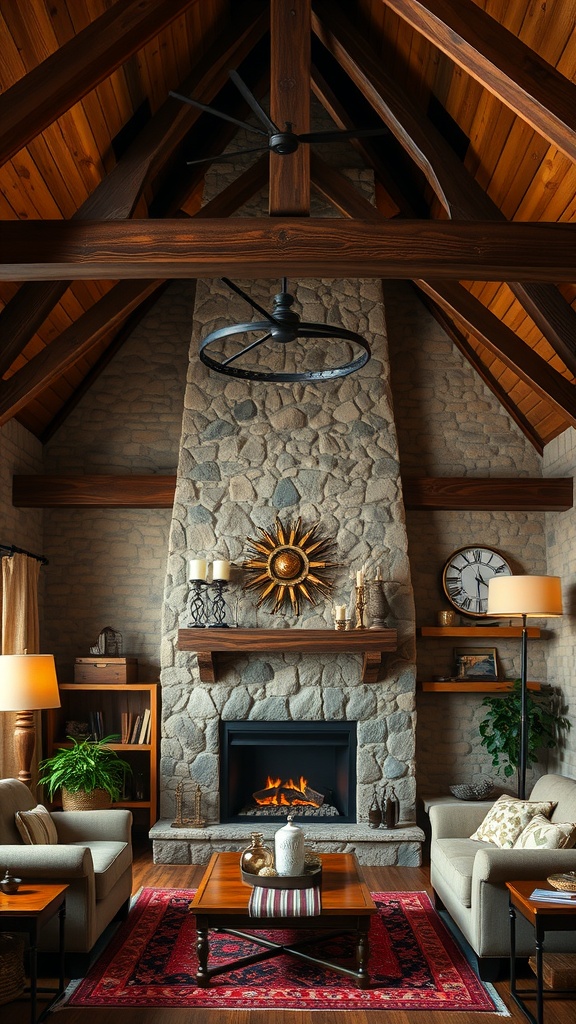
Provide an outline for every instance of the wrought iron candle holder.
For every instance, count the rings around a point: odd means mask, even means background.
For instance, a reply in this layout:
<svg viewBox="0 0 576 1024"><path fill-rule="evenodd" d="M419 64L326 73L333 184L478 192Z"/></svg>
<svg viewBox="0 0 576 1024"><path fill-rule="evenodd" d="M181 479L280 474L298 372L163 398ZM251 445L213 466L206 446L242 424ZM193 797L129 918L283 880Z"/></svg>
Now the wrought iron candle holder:
<svg viewBox="0 0 576 1024"><path fill-rule="evenodd" d="M206 609L205 592L208 585L205 580L190 580L190 591L187 608L188 618L188 628L202 628L206 626Z"/></svg>
<svg viewBox="0 0 576 1024"><path fill-rule="evenodd" d="M216 579L211 585L211 589L215 592L211 600L211 621L206 624L210 628L228 628L229 624L225 621L227 610L224 594L228 586L228 581L220 579Z"/></svg>

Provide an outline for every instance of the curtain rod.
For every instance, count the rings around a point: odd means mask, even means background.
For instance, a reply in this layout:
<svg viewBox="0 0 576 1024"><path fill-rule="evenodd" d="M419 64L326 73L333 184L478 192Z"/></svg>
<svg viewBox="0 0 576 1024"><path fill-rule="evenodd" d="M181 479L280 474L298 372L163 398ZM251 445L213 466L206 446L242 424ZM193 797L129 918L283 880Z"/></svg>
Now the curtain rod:
<svg viewBox="0 0 576 1024"><path fill-rule="evenodd" d="M18 553L26 555L39 561L43 565L49 565L48 559L45 556L36 554L13 545L0 544L0 551L7 551L11 555Z"/></svg>

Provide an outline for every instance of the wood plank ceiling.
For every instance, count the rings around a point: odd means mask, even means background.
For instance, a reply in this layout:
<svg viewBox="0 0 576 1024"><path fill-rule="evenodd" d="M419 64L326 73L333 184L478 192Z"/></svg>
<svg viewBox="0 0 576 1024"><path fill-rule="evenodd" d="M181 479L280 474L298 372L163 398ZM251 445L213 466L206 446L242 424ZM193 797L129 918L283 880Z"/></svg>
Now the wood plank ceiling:
<svg viewBox="0 0 576 1024"><path fill-rule="evenodd" d="M197 276L274 276L274 255L283 247L291 270L305 272L307 253L324 277L352 271L358 251L373 259L373 274L412 279L417 294L538 450L576 420L576 0L304 0L29 0L24 4L8 0L0 6L0 218L4 222L0 255L0 425L15 416L38 437L48 439L172 277L189 276L186 252ZM188 167L185 160L219 155L232 140L237 127L169 97L173 89L245 121L251 112L227 76L235 68L280 126L291 120L299 133L310 130L310 111L323 107L337 128L386 127L385 136L348 141L351 160L375 169L377 205L373 207L354 190L320 146L300 145L294 155L256 155L247 171L200 212L204 163ZM234 218L237 208L268 180L270 223L259 228ZM308 219L311 189L320 193L342 216L319 224ZM258 246L272 269L266 274L254 255ZM234 237L239 244L228 246L224 272L222 243Z"/></svg>

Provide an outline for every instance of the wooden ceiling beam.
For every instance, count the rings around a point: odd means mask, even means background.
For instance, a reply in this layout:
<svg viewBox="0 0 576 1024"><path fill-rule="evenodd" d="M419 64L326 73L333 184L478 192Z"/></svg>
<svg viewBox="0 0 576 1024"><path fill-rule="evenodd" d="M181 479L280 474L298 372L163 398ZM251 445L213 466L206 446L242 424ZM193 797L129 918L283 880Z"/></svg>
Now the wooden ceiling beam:
<svg viewBox="0 0 576 1024"><path fill-rule="evenodd" d="M573 478L404 478L402 482L406 508L431 511L451 509L503 511L565 511L573 506ZM14 475L13 480L13 506L21 508L169 508L173 506L176 484L176 475L104 475L89 474L73 476L41 475L35 476Z"/></svg>
<svg viewBox="0 0 576 1024"><path fill-rule="evenodd" d="M293 124L293 130L298 134L310 132L310 64L311 42L310 34L311 0L270 0L271 57L270 92L270 119L283 131L287 122ZM308 216L310 209L310 150L308 144L301 144L293 154L281 155L270 152L270 177L269 212L271 216Z"/></svg>
<svg viewBox="0 0 576 1024"><path fill-rule="evenodd" d="M455 280L576 281L576 225L563 223L422 221L396 220L376 224L353 220L254 217L199 220L174 220L113 222L45 221L3 223L0 257L0 280L111 279L177 278L227 276L268 279L285 275L307 277L426 278L430 276Z"/></svg>
<svg viewBox="0 0 576 1024"><path fill-rule="evenodd" d="M411 102L409 98L384 71L380 61L354 26L342 12L324 0L316 0L312 22L313 28L324 44L343 66L351 78L422 172L449 216L453 219L507 221L501 211L471 175L438 130ZM516 279L513 288L516 296L533 318L551 346L572 373L576 375L576 312L548 277L548 284L537 287Z"/></svg>
<svg viewBox="0 0 576 1024"><path fill-rule="evenodd" d="M100 183L74 215L74 219L124 219L130 217L149 178L177 147L200 115L201 110L169 97L144 127L113 169ZM67 280L58 282L25 282L0 314L0 378L4 375L38 330L71 283ZM257 15L241 28L234 25L226 30L179 89L183 94L196 96L202 102L209 103L228 80L229 67L241 61L257 43L268 27L267 13Z"/></svg>
<svg viewBox="0 0 576 1024"><path fill-rule="evenodd" d="M107 77L131 56L199 0L117 0L108 10L43 61L4 93L0 98L0 165L5 162Z"/></svg>
<svg viewBox="0 0 576 1024"><path fill-rule="evenodd" d="M522 341L486 307L458 282L450 281L420 281L415 282L422 291L436 302L468 330L484 345L497 356L542 398L551 403L572 426L576 426L576 386L544 360L529 346Z"/></svg>
<svg viewBox="0 0 576 1024"><path fill-rule="evenodd" d="M471 0L379 0L382 4L391 9L524 120L572 161L576 161L576 86Z"/></svg>

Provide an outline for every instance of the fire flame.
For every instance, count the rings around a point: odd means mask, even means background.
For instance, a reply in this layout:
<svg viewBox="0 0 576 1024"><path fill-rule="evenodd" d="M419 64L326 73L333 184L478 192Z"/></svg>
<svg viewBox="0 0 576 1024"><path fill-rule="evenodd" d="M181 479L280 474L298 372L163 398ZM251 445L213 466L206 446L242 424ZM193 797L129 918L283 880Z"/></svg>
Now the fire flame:
<svg viewBox="0 0 576 1024"><path fill-rule="evenodd" d="M268 795L263 796L261 792L253 797L257 804L261 806L319 806L316 801L309 799L306 795L308 782L304 777L300 776L299 782L294 782L291 778L287 781L282 781L281 777L274 778L268 776L264 789L273 791ZM285 790L291 791L287 796Z"/></svg>

